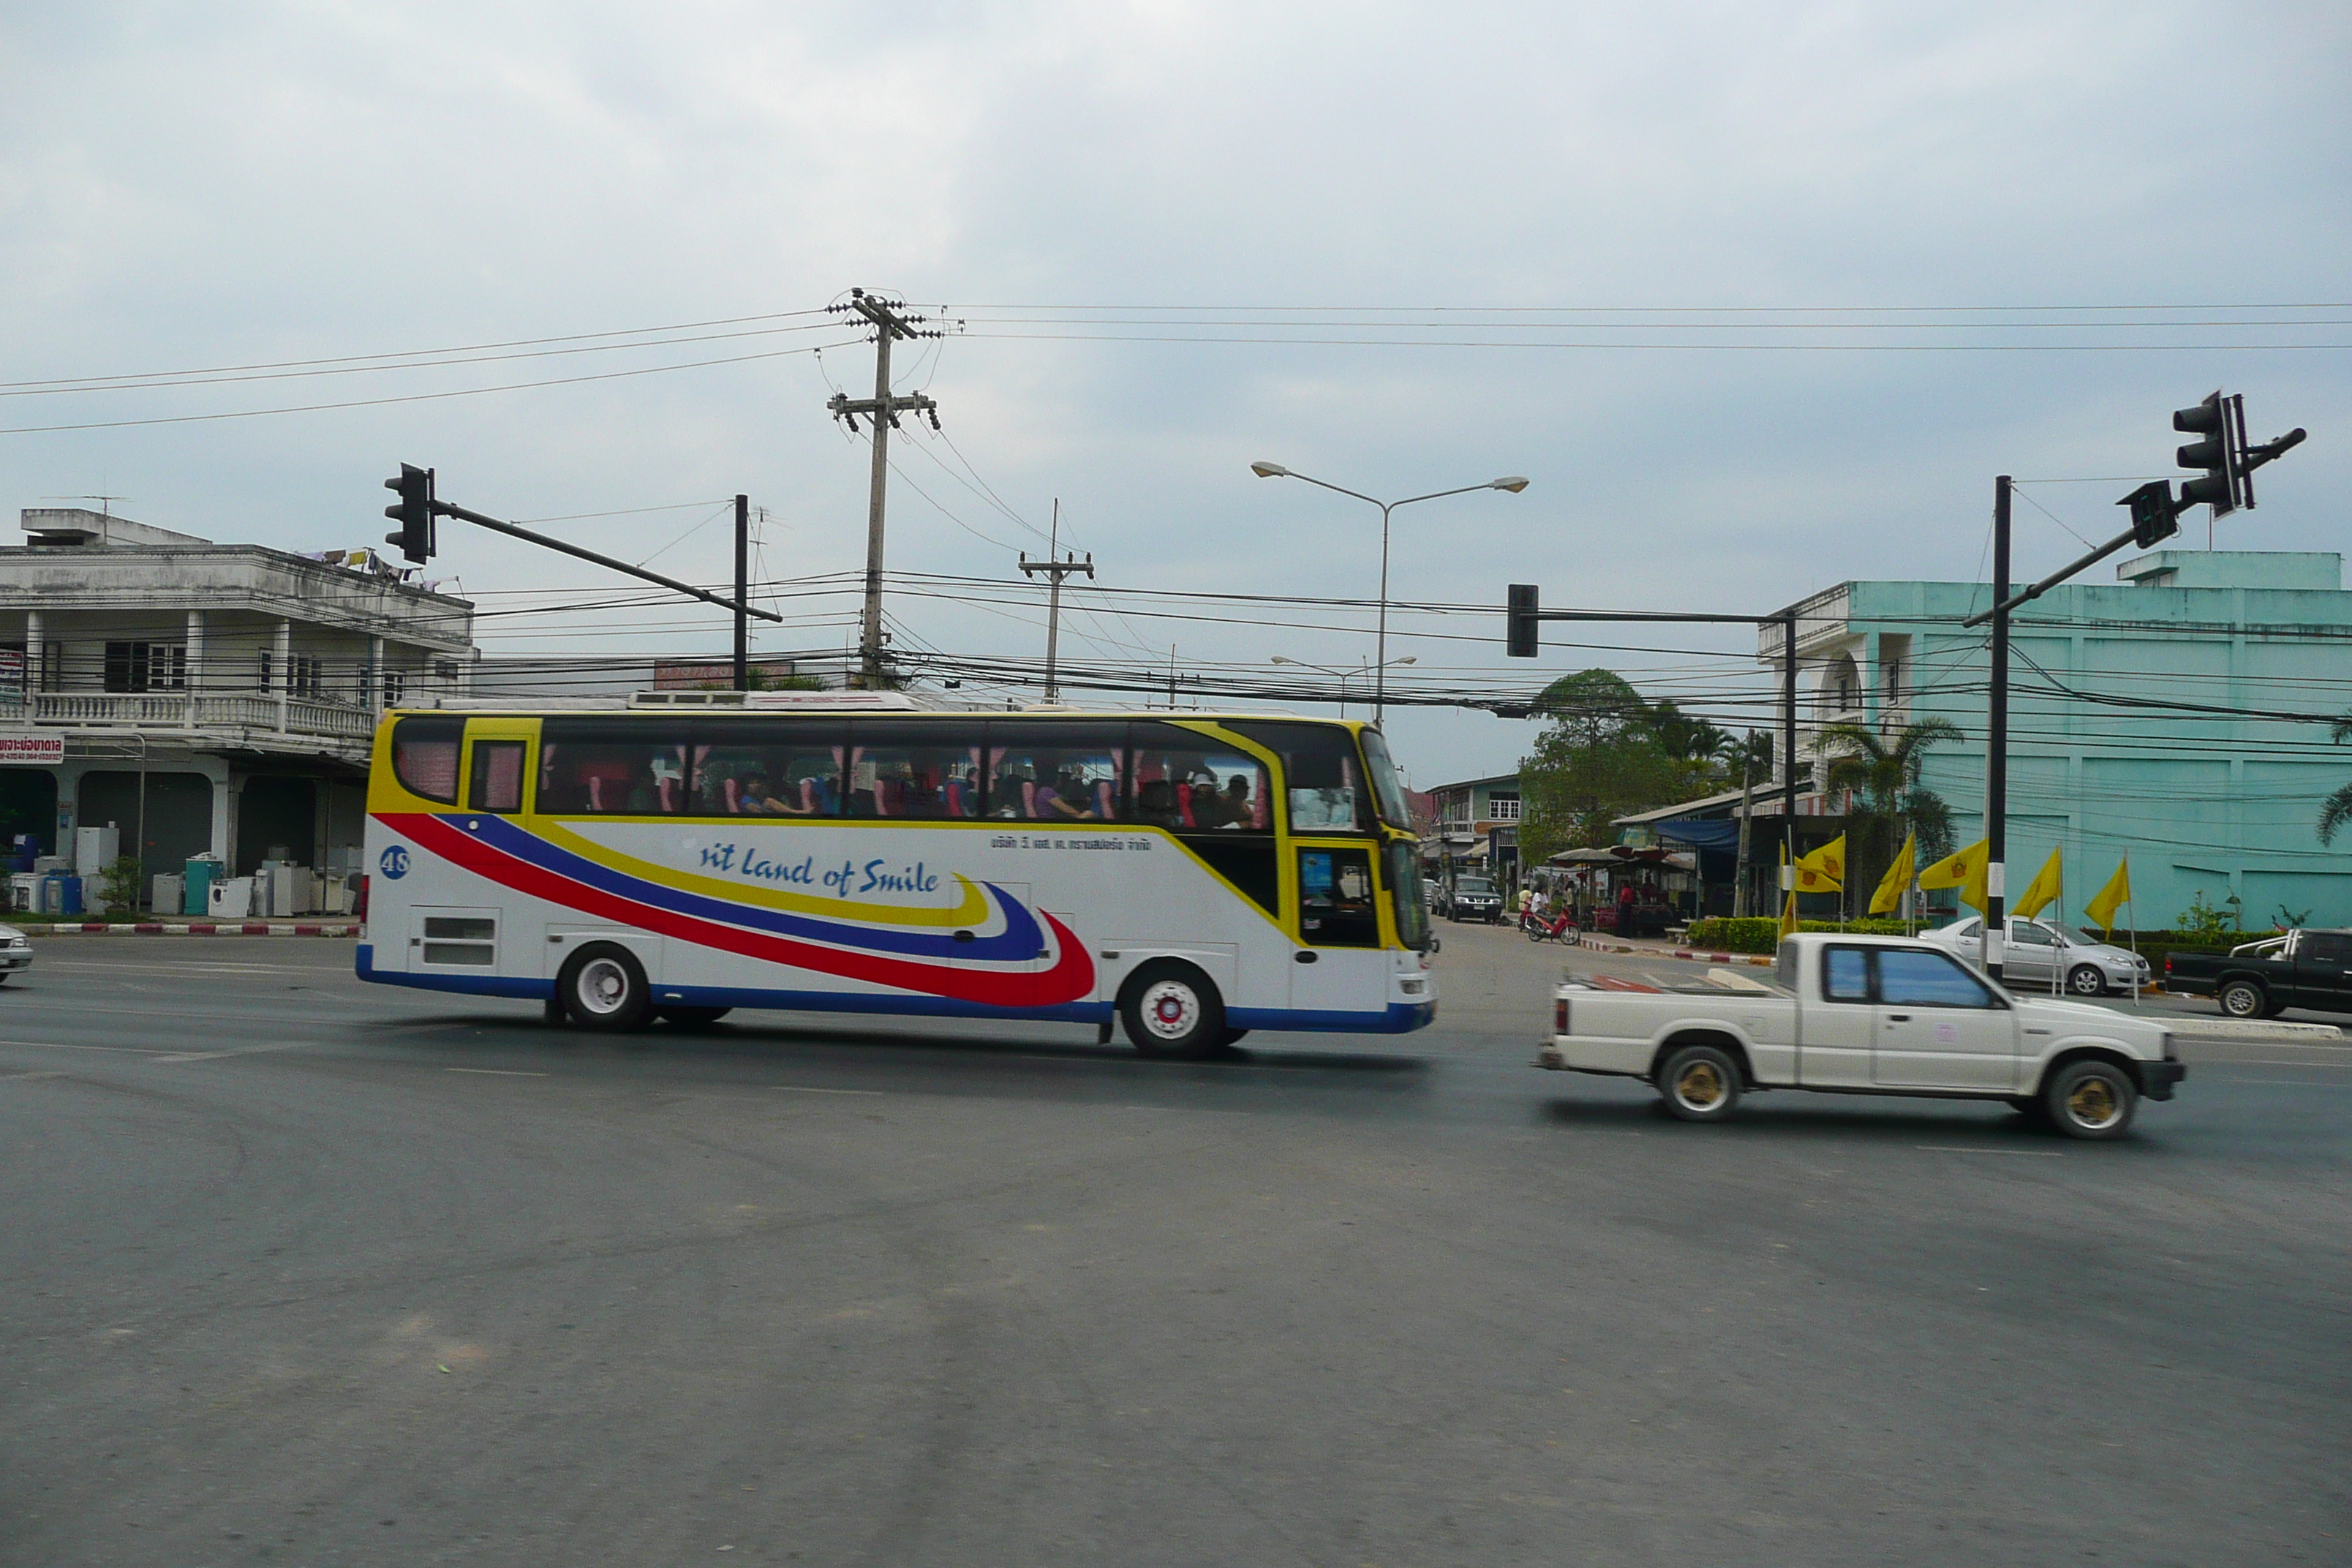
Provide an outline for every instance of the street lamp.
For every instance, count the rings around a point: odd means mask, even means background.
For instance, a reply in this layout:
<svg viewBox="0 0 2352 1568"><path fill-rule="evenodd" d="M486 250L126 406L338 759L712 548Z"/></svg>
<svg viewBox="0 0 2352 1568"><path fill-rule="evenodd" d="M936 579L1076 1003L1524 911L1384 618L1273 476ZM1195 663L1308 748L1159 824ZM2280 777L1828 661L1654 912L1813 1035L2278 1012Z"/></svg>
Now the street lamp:
<svg viewBox="0 0 2352 1568"><path fill-rule="evenodd" d="M1523 476L1507 476L1481 484L1387 501L1291 470L1275 462L1261 460L1251 463L1251 471L1260 478L1293 478L1378 506L1382 514L1380 593L1376 652L1375 723L1384 719L1384 675L1390 662L1385 658L1385 626L1388 603L1390 516L1395 508L1421 501L1491 489L1516 494L1524 490L1530 481Z"/></svg>
<svg viewBox="0 0 2352 1568"><path fill-rule="evenodd" d="M1370 673L1370 666L1362 662L1353 668L1327 667L1278 655L1270 656L1270 663L1307 668L1334 677L1339 683L1340 717L1344 719L1346 702L1345 681L1351 677ZM1389 666L1412 665L1418 661L1416 656L1406 656L1395 660L1387 662Z"/></svg>

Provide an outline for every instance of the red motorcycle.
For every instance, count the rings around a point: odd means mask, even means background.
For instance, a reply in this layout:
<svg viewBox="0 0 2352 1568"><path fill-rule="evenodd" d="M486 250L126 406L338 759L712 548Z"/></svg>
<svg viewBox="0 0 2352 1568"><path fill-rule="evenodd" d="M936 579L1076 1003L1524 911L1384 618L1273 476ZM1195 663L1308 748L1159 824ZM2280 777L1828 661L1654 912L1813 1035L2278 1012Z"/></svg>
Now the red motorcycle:
<svg viewBox="0 0 2352 1568"><path fill-rule="evenodd" d="M1579 943L1580 933L1574 922L1573 910L1565 910L1549 921L1532 910L1523 911L1520 918L1520 929L1532 943L1553 940L1571 946Z"/></svg>

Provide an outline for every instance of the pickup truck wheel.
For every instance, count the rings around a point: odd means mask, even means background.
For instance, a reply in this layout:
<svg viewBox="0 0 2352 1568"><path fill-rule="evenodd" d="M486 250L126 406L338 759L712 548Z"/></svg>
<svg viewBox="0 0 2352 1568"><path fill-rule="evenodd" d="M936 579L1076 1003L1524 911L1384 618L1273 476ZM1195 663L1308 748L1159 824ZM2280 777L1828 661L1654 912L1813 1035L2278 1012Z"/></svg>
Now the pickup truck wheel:
<svg viewBox="0 0 2352 1568"><path fill-rule="evenodd" d="M2074 995L2095 996L2103 994L2105 990L2105 978L2095 965L2083 964L2071 971L2067 978L2068 988Z"/></svg>
<svg viewBox="0 0 2352 1568"><path fill-rule="evenodd" d="M1740 1092L1740 1074L1737 1064L1728 1053L1714 1046L1692 1045L1669 1052L1657 1075L1656 1085L1668 1112L1678 1119L1695 1121L1713 1121L1727 1119L1737 1106Z"/></svg>
<svg viewBox="0 0 2352 1568"><path fill-rule="evenodd" d="M2102 1059L2074 1062L2053 1076L2042 1098L2048 1115L2059 1130L2074 1138L2102 1141L2119 1137L2129 1129L2137 1108L2137 1091L2131 1076L2125 1068Z"/></svg>
<svg viewBox="0 0 2352 1568"><path fill-rule="evenodd" d="M2231 1018L2250 1019L2262 1017L2270 1001L2263 989L2258 983L2248 980L2231 980L2221 986L2216 997L2222 1012Z"/></svg>

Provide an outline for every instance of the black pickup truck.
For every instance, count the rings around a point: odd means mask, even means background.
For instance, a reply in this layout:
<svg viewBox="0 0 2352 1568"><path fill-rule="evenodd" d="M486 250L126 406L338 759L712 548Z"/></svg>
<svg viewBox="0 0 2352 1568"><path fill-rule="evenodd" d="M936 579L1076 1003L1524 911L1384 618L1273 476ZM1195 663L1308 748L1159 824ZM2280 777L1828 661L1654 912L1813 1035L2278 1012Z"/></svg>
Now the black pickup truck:
<svg viewBox="0 0 2352 1568"><path fill-rule="evenodd" d="M2226 955L2173 952L2165 959L2164 984L2167 990L2215 997L2224 1014L2234 1018L2268 1018L2290 1007L2352 1013L2352 930L2295 931L2283 936L2242 945Z"/></svg>

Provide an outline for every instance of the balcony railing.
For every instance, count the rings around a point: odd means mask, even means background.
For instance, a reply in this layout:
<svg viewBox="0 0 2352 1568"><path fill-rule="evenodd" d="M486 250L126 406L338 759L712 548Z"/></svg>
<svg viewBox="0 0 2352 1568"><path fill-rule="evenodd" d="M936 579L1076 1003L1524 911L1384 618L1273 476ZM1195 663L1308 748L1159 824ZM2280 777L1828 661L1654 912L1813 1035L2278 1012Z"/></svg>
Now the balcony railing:
<svg viewBox="0 0 2352 1568"><path fill-rule="evenodd" d="M373 733L375 716L367 710L310 700L287 699L281 725L280 700L273 696L255 694L188 696L170 693L30 693L26 717L34 722L136 728L257 730L313 736L363 739Z"/></svg>

